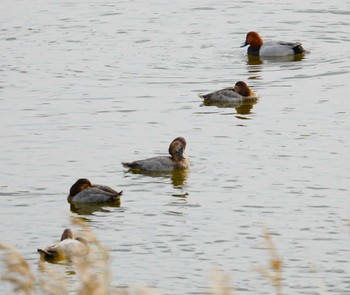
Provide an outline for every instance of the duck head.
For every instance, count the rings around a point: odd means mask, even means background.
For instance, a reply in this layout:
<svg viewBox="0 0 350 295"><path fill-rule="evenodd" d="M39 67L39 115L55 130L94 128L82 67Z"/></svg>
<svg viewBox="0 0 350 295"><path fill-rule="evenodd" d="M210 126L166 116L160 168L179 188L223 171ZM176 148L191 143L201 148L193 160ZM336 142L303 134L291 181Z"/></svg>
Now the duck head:
<svg viewBox="0 0 350 295"><path fill-rule="evenodd" d="M176 137L171 143L169 147L169 153L172 157L174 160L179 161L185 159L184 153L186 146L186 140L182 137Z"/></svg>
<svg viewBox="0 0 350 295"><path fill-rule="evenodd" d="M72 230L70 228L66 228L68 229L65 229L61 236L61 241L65 240L66 239L73 239L74 237Z"/></svg>
<svg viewBox="0 0 350 295"><path fill-rule="evenodd" d="M73 197L80 192L93 186L89 180L85 178L81 178L76 181L76 183L74 183L70 189L69 197Z"/></svg>
<svg viewBox="0 0 350 295"><path fill-rule="evenodd" d="M251 89L250 89L246 83L242 81L238 81L235 85L234 87L234 91L239 94L243 96L250 96L252 93Z"/></svg>
<svg viewBox="0 0 350 295"><path fill-rule="evenodd" d="M246 47L244 46L250 45L253 49L257 49L261 47L263 44L264 43L262 39L257 32L256 32L250 31L252 32L247 33L245 42L243 44L241 47Z"/></svg>

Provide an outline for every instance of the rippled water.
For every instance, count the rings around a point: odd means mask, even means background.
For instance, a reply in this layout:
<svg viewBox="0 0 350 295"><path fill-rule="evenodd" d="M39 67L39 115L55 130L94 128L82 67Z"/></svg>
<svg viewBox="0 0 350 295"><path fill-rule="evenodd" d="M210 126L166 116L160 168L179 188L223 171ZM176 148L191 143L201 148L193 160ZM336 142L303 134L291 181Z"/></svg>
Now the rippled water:
<svg viewBox="0 0 350 295"><path fill-rule="evenodd" d="M263 238L263 228L268 229L283 260L284 294L350 294L349 171L349 87L350 73L349 1L297 1L244 2L220 1L123 1L113 4L96 1L54 2L50 1L4 1L0 14L1 66L0 70L1 170L0 196L1 214L1 241L12 244L25 255L36 272L38 256L36 249L57 239L65 226L70 226L69 216L84 216L100 240L111 250L112 285L116 287L148 285L158 288L166 294L205 294L211 269L217 265L232 276L232 284L239 294L271 294L274 288L254 268L267 265L270 256ZM125 171L120 162L166 154L169 142L178 135L187 138L191 167L187 173L154 175L133 174ZM249 60L240 46L249 30L259 31L264 38L300 41L310 52L300 60L286 59ZM65 200L70 187L79 177L87 177L96 183L102 183L124 191L121 207L71 208ZM237 80L245 80L260 96L260 101L250 109L222 108L204 105L197 95L233 85ZM71 281L77 280L67 267L62 267ZM2 285L0 291L8 290L8 286Z"/></svg>

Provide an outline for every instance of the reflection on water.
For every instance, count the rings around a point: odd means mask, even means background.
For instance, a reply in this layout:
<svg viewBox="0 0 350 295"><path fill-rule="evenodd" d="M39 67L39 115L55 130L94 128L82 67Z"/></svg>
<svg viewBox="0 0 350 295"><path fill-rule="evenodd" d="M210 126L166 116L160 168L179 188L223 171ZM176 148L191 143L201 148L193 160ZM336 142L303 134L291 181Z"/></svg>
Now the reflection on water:
<svg viewBox="0 0 350 295"><path fill-rule="evenodd" d="M175 188L180 188L185 184L188 177L188 171L186 170L181 170L179 171L175 171L171 172L171 179L172 183Z"/></svg>
<svg viewBox="0 0 350 295"><path fill-rule="evenodd" d="M186 192L187 193L179 194L174 194L172 195L173 197L182 199L183 197L183 199L187 198L189 194Z"/></svg>
<svg viewBox="0 0 350 295"><path fill-rule="evenodd" d="M130 169L129 171L128 169L128 173L137 174L141 174L147 176L156 178L160 177L161 178L169 178L171 181L174 188L182 188L185 183L186 185L186 183L188 176L188 172L187 170L183 170L164 172L146 171L134 170Z"/></svg>
<svg viewBox="0 0 350 295"><path fill-rule="evenodd" d="M250 114L253 107L258 101L250 102L210 102L204 101L202 105L200 106L215 106L218 108L235 108L238 114L244 115L249 114Z"/></svg>
<svg viewBox="0 0 350 295"><path fill-rule="evenodd" d="M252 65L259 65L263 63L263 61L259 56L247 55L247 64Z"/></svg>
<svg viewBox="0 0 350 295"><path fill-rule="evenodd" d="M267 62L272 62L270 63L277 62L295 62L303 60L305 58L305 54L295 54L297 55L278 56L261 57L259 56L247 55L247 64L250 65L260 65Z"/></svg>
<svg viewBox="0 0 350 295"><path fill-rule="evenodd" d="M39 258L38 265L40 270L43 267L45 262L52 264L63 265L71 265L72 267L72 262L66 259L59 259L52 257L48 256L44 258ZM77 274L73 272L72 275L73 275Z"/></svg>
<svg viewBox="0 0 350 295"><path fill-rule="evenodd" d="M121 204L120 199L119 201L109 204L88 203L72 203L70 204L70 208L71 212L77 213L79 215L91 215L95 212L109 212L111 211L106 208L111 207L120 207Z"/></svg>
<svg viewBox="0 0 350 295"><path fill-rule="evenodd" d="M243 103L236 107L235 108L238 114L246 115L244 114L250 114L252 109L253 109L254 104L256 104L256 102L252 103L254 102L243 102Z"/></svg>
<svg viewBox="0 0 350 295"><path fill-rule="evenodd" d="M297 62L301 61L305 58L305 54L298 54L296 55L280 56L262 57L250 55L247 55L247 62L246 60L247 68L247 72L251 75L247 78L250 80L260 80L264 77L261 73L266 64L281 64L291 62Z"/></svg>
<svg viewBox="0 0 350 295"><path fill-rule="evenodd" d="M64 273L68 276L73 276L77 274L75 270L74 272L72 261L68 260L59 260L51 258L47 258L44 260L43 260L39 258L38 263L38 269L43 272L47 271L45 263L55 264L56 265L64 266L66 267L66 271Z"/></svg>

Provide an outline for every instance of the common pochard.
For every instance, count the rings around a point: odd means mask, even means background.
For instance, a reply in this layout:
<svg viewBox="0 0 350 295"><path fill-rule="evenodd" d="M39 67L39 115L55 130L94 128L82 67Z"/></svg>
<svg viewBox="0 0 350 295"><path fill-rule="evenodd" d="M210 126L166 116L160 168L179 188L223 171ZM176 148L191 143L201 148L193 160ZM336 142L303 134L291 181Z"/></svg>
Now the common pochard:
<svg viewBox="0 0 350 295"><path fill-rule="evenodd" d="M56 242L48 246L43 249L38 249L39 254L41 259L50 261L54 262L64 260L69 260L75 257L83 256L88 254L89 250L87 241L83 238L79 237L74 238L73 232L70 228L64 229L64 231L59 242Z"/></svg>
<svg viewBox="0 0 350 295"><path fill-rule="evenodd" d="M171 156L159 156L146 159L142 160L139 160L131 162L123 162L122 165L127 168L134 170L149 171L159 172L164 171L172 171L181 170L185 169L189 167L189 162L188 157L185 156L186 140L182 137L176 137L170 144L168 151Z"/></svg>
<svg viewBox="0 0 350 295"><path fill-rule="evenodd" d="M74 183L71 188L67 199L70 203L74 202L79 203L111 203L120 201L120 196L122 195L122 191L118 192L108 186L96 184L92 184L89 180L85 178L81 178Z"/></svg>
<svg viewBox="0 0 350 295"><path fill-rule="evenodd" d="M257 94L252 90L249 87L246 83L242 81L238 81L235 85L234 87L230 87L220 90L204 95L200 95L204 100L204 102L209 103L218 103L241 102L256 102L258 98Z"/></svg>
<svg viewBox="0 0 350 295"><path fill-rule="evenodd" d="M247 33L245 42L241 47L249 46L247 51L248 55L259 56L284 56L296 54L301 54L306 52L306 51L299 42L295 42L273 41L268 41L264 42L257 32L251 32Z"/></svg>

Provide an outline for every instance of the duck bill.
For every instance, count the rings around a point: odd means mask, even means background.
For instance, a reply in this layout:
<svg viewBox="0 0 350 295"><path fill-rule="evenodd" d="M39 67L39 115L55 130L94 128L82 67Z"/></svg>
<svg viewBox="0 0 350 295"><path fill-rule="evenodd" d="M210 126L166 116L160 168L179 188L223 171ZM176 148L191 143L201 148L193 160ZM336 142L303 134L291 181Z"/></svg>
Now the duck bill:
<svg viewBox="0 0 350 295"><path fill-rule="evenodd" d="M184 149L180 149L178 152L178 154L180 158L181 159L183 159L181 160L185 159Z"/></svg>
<svg viewBox="0 0 350 295"><path fill-rule="evenodd" d="M240 47L244 47L248 45L249 45L249 42L248 44L246 40Z"/></svg>

